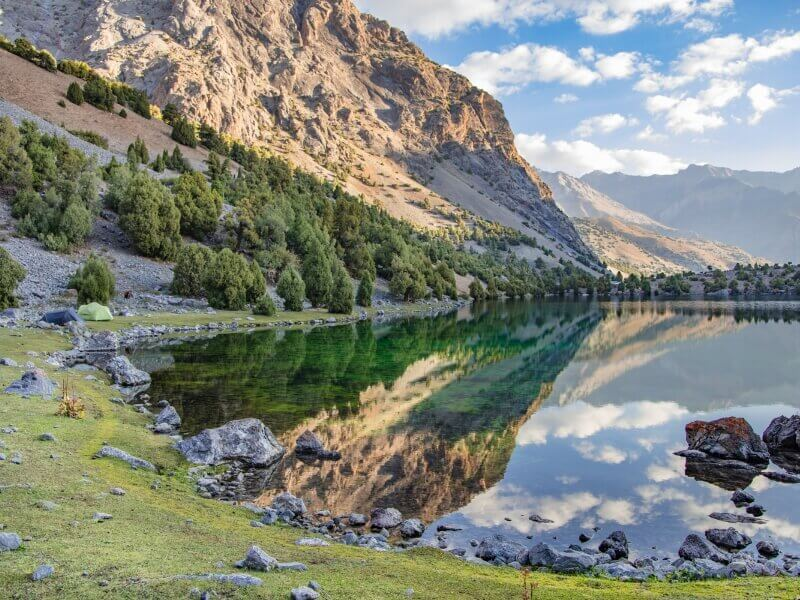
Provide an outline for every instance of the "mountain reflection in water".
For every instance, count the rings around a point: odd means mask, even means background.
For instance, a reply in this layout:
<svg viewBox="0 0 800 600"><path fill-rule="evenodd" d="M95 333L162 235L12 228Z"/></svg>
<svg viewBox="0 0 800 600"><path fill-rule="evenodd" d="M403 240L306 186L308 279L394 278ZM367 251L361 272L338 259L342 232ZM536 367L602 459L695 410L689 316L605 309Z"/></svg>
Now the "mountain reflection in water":
<svg viewBox="0 0 800 600"><path fill-rule="evenodd" d="M526 536L557 536L569 544L587 527L624 528L635 547L676 548L687 532L720 525L706 517L712 511L730 511L729 491L685 476L683 460L670 454L683 446L684 423L733 414L747 418L759 433L775 415L797 413L800 376L799 325L778 318L767 323L754 320L744 306L697 303L627 303L619 305L564 302L484 304L449 315L377 325L362 323L300 331L265 331L228 335L135 351L133 361L154 369L151 397L170 400L182 416L186 435L242 417L260 417L290 450L304 429L315 430L327 447L341 452L341 461L306 464L288 453L263 491L262 502L285 488L303 497L312 509L328 508L336 513L367 512L373 506L395 506L405 515L460 524L465 530L451 537L453 546L498 530L524 541ZM768 511L768 524L739 527L757 538L773 537L788 549L800 538L800 524L791 520L797 489L757 477L751 487ZM526 518L532 511L555 522L535 524Z"/></svg>

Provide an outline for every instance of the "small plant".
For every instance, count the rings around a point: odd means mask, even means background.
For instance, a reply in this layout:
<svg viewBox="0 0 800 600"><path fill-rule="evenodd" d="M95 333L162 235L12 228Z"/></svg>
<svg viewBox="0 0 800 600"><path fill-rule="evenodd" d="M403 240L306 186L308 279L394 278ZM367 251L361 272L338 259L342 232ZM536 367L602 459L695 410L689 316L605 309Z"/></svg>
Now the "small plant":
<svg viewBox="0 0 800 600"><path fill-rule="evenodd" d="M62 108L66 108L66 104L64 100L62 99L60 100L58 100L57 105Z"/></svg>
<svg viewBox="0 0 800 600"><path fill-rule="evenodd" d="M525 568L520 571L522 579L522 600L533 600L533 591L538 588L538 584L532 581L528 582L528 578L531 574L530 569Z"/></svg>
<svg viewBox="0 0 800 600"><path fill-rule="evenodd" d="M76 396L71 394L69 378L65 377L62 383L62 395L56 413L57 416L63 416L75 419L83 419L85 416L85 404Z"/></svg>
<svg viewBox="0 0 800 600"><path fill-rule="evenodd" d="M76 105L82 105L84 101L84 97L83 90L80 85L76 82L71 82L67 90L66 96L69 101Z"/></svg>

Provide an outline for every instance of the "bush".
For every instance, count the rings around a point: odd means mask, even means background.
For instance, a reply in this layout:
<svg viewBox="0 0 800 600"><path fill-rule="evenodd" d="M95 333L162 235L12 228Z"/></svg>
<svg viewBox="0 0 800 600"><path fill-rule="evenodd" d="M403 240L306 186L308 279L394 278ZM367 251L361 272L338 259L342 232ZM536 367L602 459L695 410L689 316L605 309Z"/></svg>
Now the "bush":
<svg viewBox="0 0 800 600"><path fill-rule="evenodd" d="M146 165L149 161L149 152L145 144L138 135L136 140L130 144L127 150L127 160L130 165L135 166L142 164Z"/></svg>
<svg viewBox="0 0 800 600"><path fill-rule="evenodd" d="M69 287L77 290L79 305L96 302L107 305L113 297L115 292L115 278L106 261L95 255L91 255L82 266L75 273L70 280Z"/></svg>
<svg viewBox="0 0 800 600"><path fill-rule="evenodd" d="M486 299L486 292L478 279L474 279L470 284L469 289L469 293L471 297L474 301L480 301Z"/></svg>
<svg viewBox="0 0 800 600"><path fill-rule="evenodd" d="M232 310L240 310L244 309L253 286L252 275L247 262L243 256L225 248L214 255L211 263L206 270L203 282L209 304L216 308Z"/></svg>
<svg viewBox="0 0 800 600"><path fill-rule="evenodd" d="M26 271L20 264L16 262L4 248L0 248L0 311L17 305L17 301L14 293L17 287L26 276Z"/></svg>
<svg viewBox="0 0 800 600"><path fill-rule="evenodd" d="M127 111L123 108L119 111L118 115L122 118L127 118Z"/></svg>
<svg viewBox="0 0 800 600"><path fill-rule="evenodd" d="M83 104L84 100L83 90L80 85L76 82L72 82L68 87L66 96L69 101L74 104L79 106Z"/></svg>
<svg viewBox="0 0 800 600"><path fill-rule="evenodd" d="M288 267L282 272L277 284L277 293L283 299L285 310L297 312L301 311L303 307L303 299L305 295L305 286L302 279L297 271L294 267Z"/></svg>
<svg viewBox="0 0 800 600"><path fill-rule="evenodd" d="M70 133L81 139L104 149L108 150L109 147L108 140L95 132L86 130L69 130Z"/></svg>
<svg viewBox="0 0 800 600"><path fill-rule="evenodd" d="M269 294L265 294L254 303L252 312L257 315L274 316L277 311L275 304Z"/></svg>
<svg viewBox="0 0 800 600"><path fill-rule="evenodd" d="M201 297L205 295L204 281L206 269L211 263L214 257L213 253L208 247L198 244L190 244L181 248L175 265L172 286L172 292L178 295L188 297Z"/></svg>
<svg viewBox="0 0 800 600"><path fill-rule="evenodd" d="M175 203L181 214L180 228L183 233L198 239L202 239L216 231L222 208L222 197L210 188L204 175L197 172L181 174L172 188Z"/></svg>
<svg viewBox="0 0 800 600"><path fill-rule="evenodd" d="M408 262L397 256L392 260L392 270L393 274L389 286L391 293L401 298L406 301L414 301L425 297L427 290L424 276L419 270Z"/></svg>
<svg viewBox="0 0 800 600"><path fill-rule="evenodd" d="M1 117L0 122L0 186L7 186L17 188L26 188L32 184L32 165L31 161L22 145L22 139L17 128L8 117Z"/></svg>
<svg viewBox="0 0 800 600"><path fill-rule="evenodd" d="M114 192L114 196L118 198L119 225L127 233L137 250L145 256L168 260L175 257L181 245L180 228L180 214L168 189L145 173L138 173L129 178L122 193Z"/></svg>
<svg viewBox="0 0 800 600"><path fill-rule="evenodd" d="M91 79L84 85L83 94L85 101L94 106L102 110L112 112L116 101L116 97L113 92L111 85L106 81L100 77L96 77Z"/></svg>
<svg viewBox="0 0 800 600"><path fill-rule="evenodd" d="M372 304L372 297L374 289L374 281L371 276L364 276L361 280L358 289L356 299L357 304L363 307L370 307Z"/></svg>
<svg viewBox="0 0 800 600"><path fill-rule="evenodd" d="M189 121L184 117L175 118L171 138L181 144L194 148L197 146L197 135L195 125Z"/></svg>
<svg viewBox="0 0 800 600"><path fill-rule="evenodd" d="M354 298L352 282L346 270L342 264L338 263L333 270L333 281L328 308L331 313L349 314L353 311L354 305Z"/></svg>
<svg viewBox="0 0 800 600"><path fill-rule="evenodd" d="M100 76L86 63L81 61L68 59L64 59L58 62L58 70L68 75L71 75L87 81L91 78Z"/></svg>

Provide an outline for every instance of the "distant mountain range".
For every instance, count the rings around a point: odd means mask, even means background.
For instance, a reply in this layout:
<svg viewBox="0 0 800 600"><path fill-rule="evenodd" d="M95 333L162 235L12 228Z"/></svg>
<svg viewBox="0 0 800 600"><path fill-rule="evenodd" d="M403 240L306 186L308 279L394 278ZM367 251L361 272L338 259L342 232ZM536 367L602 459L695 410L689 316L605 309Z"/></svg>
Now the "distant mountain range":
<svg viewBox="0 0 800 600"><path fill-rule="evenodd" d="M638 212L674 230L682 236L697 237L739 247L749 254L779 262L800 260L800 168L781 173L741 171L711 166L692 165L673 175L634 176L593 172L582 177L580 181L634 212Z"/></svg>
<svg viewBox="0 0 800 600"><path fill-rule="evenodd" d="M613 270L650 274L661 272L673 273L688 270L706 270L709 265L716 268L727 269L738 262L747 263L756 260L752 255L735 246L701 238L691 233L673 228L640 211L633 209L609 195L597 190L586 182L561 172L557 173L540 172L541 177L552 190L554 199L562 210L572 218L583 238L600 258Z"/></svg>

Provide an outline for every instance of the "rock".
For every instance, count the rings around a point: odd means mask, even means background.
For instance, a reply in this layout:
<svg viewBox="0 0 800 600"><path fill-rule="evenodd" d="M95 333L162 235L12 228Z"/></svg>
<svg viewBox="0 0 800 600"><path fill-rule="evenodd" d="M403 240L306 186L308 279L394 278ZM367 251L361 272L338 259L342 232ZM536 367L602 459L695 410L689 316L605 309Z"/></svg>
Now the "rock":
<svg viewBox="0 0 800 600"><path fill-rule="evenodd" d="M299 546L322 547L330 546L329 542L320 538L303 538L296 540L295 544Z"/></svg>
<svg viewBox="0 0 800 600"><path fill-rule="evenodd" d="M623 531L618 530L611 533L608 537L603 540L599 546L599 550L609 555L613 561L624 558L628 558L629 553L627 537Z"/></svg>
<svg viewBox="0 0 800 600"><path fill-rule="evenodd" d="M351 513L348 517L348 521L351 526L356 527L360 527L366 525L367 519L365 515L358 513Z"/></svg>
<svg viewBox="0 0 800 600"><path fill-rule="evenodd" d="M357 544L358 540L358 536L354 532L349 531L341 538L341 542L347 545L353 545Z"/></svg>
<svg viewBox="0 0 800 600"><path fill-rule="evenodd" d="M51 433L47 432L46 433L42 433L38 438L40 441L44 441L55 442L56 440L55 436Z"/></svg>
<svg viewBox="0 0 800 600"><path fill-rule="evenodd" d="M264 552L259 546L254 545L249 548L243 561L241 561L241 566L251 570L267 572L271 570L277 566L278 561Z"/></svg>
<svg viewBox="0 0 800 600"><path fill-rule="evenodd" d="M115 354L119 350L120 344L119 338L116 333L108 331L102 331L82 340L82 344L79 344L80 349L87 353L106 353Z"/></svg>
<svg viewBox="0 0 800 600"><path fill-rule="evenodd" d="M110 493L113 495L118 496L123 496L127 493L126 492L123 488L117 487L115 487L110 489Z"/></svg>
<svg viewBox="0 0 800 600"><path fill-rule="evenodd" d="M593 533L588 532L584 531L579 534L578 538L581 543L586 543L592 539L593 535Z"/></svg>
<svg viewBox="0 0 800 600"><path fill-rule="evenodd" d="M760 555L767 558L773 558L777 557L780 553L780 549L773 541L764 540L759 542L755 545L757 550Z"/></svg>
<svg viewBox="0 0 800 600"><path fill-rule="evenodd" d="M271 508L279 512L285 511L289 511L297 515L305 514L307 511L306 505L302 499L288 492L283 492L274 498L271 504Z"/></svg>
<svg viewBox="0 0 800 600"><path fill-rule="evenodd" d="M743 549L752 543L751 538L730 527L724 529L718 528L706 530L705 534L706 538L716 546L728 551L737 551Z"/></svg>
<svg viewBox="0 0 800 600"><path fill-rule="evenodd" d="M769 479L777 482L784 483L795 484L800 483L800 476L792 474L779 472L769 471L765 471L760 474Z"/></svg>
<svg viewBox="0 0 800 600"><path fill-rule="evenodd" d="M754 502L755 498L750 494L744 491L740 490L735 490L731 497L731 501L739 508L745 506Z"/></svg>
<svg viewBox="0 0 800 600"><path fill-rule="evenodd" d="M749 506L745 509L747 513L757 517L764 515L766 511L763 506L756 504L752 504L754 505Z"/></svg>
<svg viewBox="0 0 800 600"><path fill-rule="evenodd" d="M600 572L611 578L623 581L632 581L641 582L645 581L651 576L655 575L655 570L651 568L642 568L623 562L611 562L609 563L597 565L596 569Z"/></svg>
<svg viewBox="0 0 800 600"><path fill-rule="evenodd" d="M230 422L218 428L206 429L197 435L178 442L177 449L183 453L190 462L202 464L215 465L229 461L240 461L246 464L256 466L268 466L273 464L284 455L285 450L272 433L259 419L248 418Z"/></svg>
<svg viewBox="0 0 800 600"><path fill-rule="evenodd" d="M49 512L59 509L59 505L51 501L47 500L41 500L36 502L36 507Z"/></svg>
<svg viewBox="0 0 800 600"><path fill-rule="evenodd" d="M547 543L541 542L528 549L526 556L526 560L521 562L534 567L551 567L559 556L560 552L555 549Z"/></svg>
<svg viewBox="0 0 800 600"><path fill-rule="evenodd" d="M475 552L475 556L488 562L494 561L498 559L504 563L508 563L518 559L518 557L527 552L525 548L521 544L508 540L503 534L495 534L482 540Z"/></svg>
<svg viewBox="0 0 800 600"><path fill-rule="evenodd" d="M259 586L263 583L261 579L252 576L241 574L230 574L210 573L199 575L181 575L176 577L176 579L210 581L222 583L228 583L237 586L242 587Z"/></svg>
<svg viewBox="0 0 800 600"><path fill-rule="evenodd" d="M597 564L597 559L587 553L574 551L560 553L550 568L554 573L566 573L573 574L586 572Z"/></svg>
<svg viewBox="0 0 800 600"><path fill-rule="evenodd" d="M767 466L769 459L769 452L767 446L755 433L747 421L737 417L726 417L711 422L695 421L686 425L685 430L687 442L690 450L699 451L710 457L732 460L739 460L747 463Z"/></svg>
<svg viewBox="0 0 800 600"><path fill-rule="evenodd" d="M134 387L146 385L151 383L151 378L149 374L133 366L127 357L123 356L116 356L105 364L105 370L111 377L115 384L125 387Z"/></svg>
<svg viewBox="0 0 800 600"><path fill-rule="evenodd" d="M384 528L391 529L398 526L402 521L402 514L396 508L374 508L370 514L370 525L372 529L379 530Z"/></svg>
<svg viewBox="0 0 800 600"><path fill-rule="evenodd" d="M729 563L729 559L725 554L721 553L716 550L697 534L689 534L685 539L678 551L679 556L688 561L694 561L698 559L709 559L719 563L725 564Z"/></svg>
<svg viewBox="0 0 800 600"><path fill-rule="evenodd" d="M297 588L293 588L291 591L291 600L317 600L320 596L318 592L311 588L306 586L302 586Z"/></svg>
<svg viewBox="0 0 800 600"><path fill-rule="evenodd" d="M296 440L295 452L299 454L315 455L324 450L323 444L317 435L310 430L306 430Z"/></svg>
<svg viewBox="0 0 800 600"><path fill-rule="evenodd" d="M92 517L93 521L101 522L113 519L113 517L111 514L100 512L95 512Z"/></svg>
<svg viewBox="0 0 800 600"><path fill-rule="evenodd" d="M175 429L179 428L181 424L181 419L174 407L170 406L166 406L157 416L155 422L156 425L162 424L166 424Z"/></svg>
<svg viewBox="0 0 800 600"><path fill-rule="evenodd" d="M788 451L800 453L800 415L794 415L790 417L780 416L773 419L764 432L762 438L770 452L783 452Z"/></svg>
<svg viewBox="0 0 800 600"><path fill-rule="evenodd" d="M399 531L402 537L408 539L421 537L426 528L424 524L421 520L414 518L410 519L407 519L402 522L399 527Z"/></svg>
<svg viewBox="0 0 800 600"><path fill-rule="evenodd" d="M33 369L24 373L20 379L14 382L5 389L5 393L16 394L25 397L40 396L45 399L51 399L58 387L46 374L42 369Z"/></svg>
<svg viewBox="0 0 800 600"><path fill-rule="evenodd" d="M553 520L545 518L542 517L537 514L532 514L528 517L532 522L539 523L553 523Z"/></svg>
<svg viewBox="0 0 800 600"><path fill-rule="evenodd" d="M265 509L260 518L260 522L265 525L271 525L277 522L278 518L278 511L271 508L267 508L269 509Z"/></svg>
<svg viewBox="0 0 800 600"><path fill-rule="evenodd" d="M12 359L8 358L0 358L0 366L14 367L18 367L18 363Z"/></svg>
<svg viewBox="0 0 800 600"><path fill-rule="evenodd" d="M718 512L714 512L709 515L710 518L721 521L731 523L748 523L765 524L765 520L747 515L739 515L731 513Z"/></svg>
<svg viewBox="0 0 800 600"><path fill-rule="evenodd" d="M15 533L6 533L0 532L0 553L8 551L12 551L16 550L20 547L21 543L21 539L19 535Z"/></svg>
<svg viewBox="0 0 800 600"><path fill-rule="evenodd" d="M294 571L303 572L308 570L308 567L304 563L298 562L279 562L276 566L277 571Z"/></svg>
<svg viewBox="0 0 800 600"><path fill-rule="evenodd" d="M31 578L34 581L39 581L49 577L54 574L54 568L50 565L44 564L41 565L32 573Z"/></svg>
<svg viewBox="0 0 800 600"><path fill-rule="evenodd" d="M700 453L702 457L698 459L687 457L684 474L697 480L707 482L723 489L731 491L748 487L761 472L761 468L739 460L728 460L712 458ZM695 451L682 451L674 454L684 456Z"/></svg>
<svg viewBox="0 0 800 600"><path fill-rule="evenodd" d="M151 471L157 471L154 465L148 461L131 455L124 451L114 447L108 446L103 446L95 455L96 458L100 458L109 457L118 459L128 463L132 468L139 469L143 469Z"/></svg>

